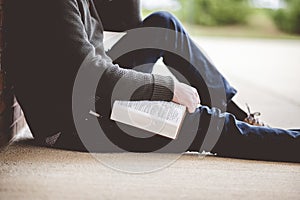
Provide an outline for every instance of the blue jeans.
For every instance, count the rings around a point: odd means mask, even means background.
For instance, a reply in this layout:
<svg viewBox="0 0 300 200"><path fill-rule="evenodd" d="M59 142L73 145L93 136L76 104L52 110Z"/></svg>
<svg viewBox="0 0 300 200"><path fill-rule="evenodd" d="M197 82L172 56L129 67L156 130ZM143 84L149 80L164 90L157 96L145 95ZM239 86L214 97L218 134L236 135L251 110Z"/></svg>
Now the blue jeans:
<svg viewBox="0 0 300 200"><path fill-rule="evenodd" d="M157 27L175 31L173 35L166 31L164 35L150 34L146 36L130 32L124 37L107 53L110 57L114 57L116 51L121 48L130 45L138 40L142 40L143 44L159 42L164 43L170 48L176 49L188 59L185 59L171 52L162 49L144 48L129 52L113 61L122 67L133 68L140 71L150 73L155 62L162 57L164 62L180 81L187 82L198 90L201 100L202 106L196 110L194 114L187 114L178 137L175 141L159 136L155 136L145 139L131 137L122 132L113 121L106 119L102 119L101 126L105 132L109 132L108 138L118 146L127 151L138 152L150 152L154 151L161 152L209 151L220 156L253 159L300 162L300 157L297 152L300 152L300 130L286 130L274 128L252 126L241 121L246 117L246 113L236 106L231 99L236 93L236 91L196 45L187 34L178 20L170 14L165 12L157 12L147 17L139 27ZM57 145L62 144L73 143L71 150L76 142L69 139L60 138ZM137 134L143 134L145 131L131 127L126 127ZM104 147L100 147L94 151L112 151ZM212 96L217 99L213 104ZM75 149L83 150L78 145ZM80 143L79 138L76 143ZM225 95L218 95L222 93Z"/></svg>

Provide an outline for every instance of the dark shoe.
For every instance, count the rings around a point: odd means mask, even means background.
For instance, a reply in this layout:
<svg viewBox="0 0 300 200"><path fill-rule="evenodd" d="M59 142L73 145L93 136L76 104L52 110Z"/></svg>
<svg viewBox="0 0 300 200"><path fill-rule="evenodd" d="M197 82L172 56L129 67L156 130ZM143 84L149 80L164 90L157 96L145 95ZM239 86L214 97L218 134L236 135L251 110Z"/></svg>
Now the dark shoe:
<svg viewBox="0 0 300 200"><path fill-rule="evenodd" d="M261 114L262 113L258 112L251 113L250 108L248 104L246 104L248 111L248 116L244 119L244 123L245 122L251 125L258 126L264 126L269 127L268 125L263 122L258 119L260 118L258 118Z"/></svg>

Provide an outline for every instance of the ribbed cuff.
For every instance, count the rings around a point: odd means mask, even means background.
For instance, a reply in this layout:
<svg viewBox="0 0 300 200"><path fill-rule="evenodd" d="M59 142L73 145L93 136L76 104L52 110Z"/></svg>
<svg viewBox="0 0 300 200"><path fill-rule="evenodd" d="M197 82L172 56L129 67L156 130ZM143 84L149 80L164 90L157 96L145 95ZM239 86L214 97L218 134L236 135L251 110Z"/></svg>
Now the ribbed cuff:
<svg viewBox="0 0 300 200"><path fill-rule="evenodd" d="M154 83L153 92L151 100L154 101L172 101L173 97L174 89L174 81L171 77L167 76L163 76L155 74L151 75L153 76Z"/></svg>

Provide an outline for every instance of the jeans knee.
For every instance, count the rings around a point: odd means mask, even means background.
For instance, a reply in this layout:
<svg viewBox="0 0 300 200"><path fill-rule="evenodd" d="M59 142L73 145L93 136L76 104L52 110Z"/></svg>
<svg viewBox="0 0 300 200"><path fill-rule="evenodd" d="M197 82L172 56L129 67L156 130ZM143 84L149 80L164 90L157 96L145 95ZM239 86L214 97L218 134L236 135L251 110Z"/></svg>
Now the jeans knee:
<svg viewBox="0 0 300 200"><path fill-rule="evenodd" d="M174 16L170 13L166 11L157 11L159 12L155 12L149 16L153 15L152 16L162 19L161 20L169 21L169 20L174 18Z"/></svg>
<svg viewBox="0 0 300 200"><path fill-rule="evenodd" d="M144 21L144 25L146 26L159 27L166 28L170 28L170 24L176 19L171 13L164 11L158 11L160 12L155 12L149 15Z"/></svg>

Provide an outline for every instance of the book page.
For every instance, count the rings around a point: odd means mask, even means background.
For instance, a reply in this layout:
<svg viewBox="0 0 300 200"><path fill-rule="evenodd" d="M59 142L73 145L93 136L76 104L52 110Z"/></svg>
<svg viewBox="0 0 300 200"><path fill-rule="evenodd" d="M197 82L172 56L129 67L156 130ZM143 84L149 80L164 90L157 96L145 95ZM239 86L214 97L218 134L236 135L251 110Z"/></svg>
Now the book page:
<svg viewBox="0 0 300 200"><path fill-rule="evenodd" d="M184 117L186 113L186 107L172 102L158 101L115 101L113 106L111 115L110 119L119 122L154 133L173 139L176 139L182 124ZM125 133L127 131L124 129Z"/></svg>
<svg viewBox="0 0 300 200"><path fill-rule="evenodd" d="M131 110L140 112L151 115L151 117L157 118L168 121L170 123L175 124L179 124L181 121L184 114L186 110L186 107L172 102L158 101L116 101L114 106L121 106L126 107L126 108Z"/></svg>
<svg viewBox="0 0 300 200"><path fill-rule="evenodd" d="M118 32L104 31L104 47L105 51L109 51L119 40L127 34L126 32Z"/></svg>

